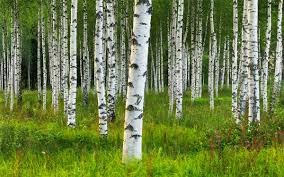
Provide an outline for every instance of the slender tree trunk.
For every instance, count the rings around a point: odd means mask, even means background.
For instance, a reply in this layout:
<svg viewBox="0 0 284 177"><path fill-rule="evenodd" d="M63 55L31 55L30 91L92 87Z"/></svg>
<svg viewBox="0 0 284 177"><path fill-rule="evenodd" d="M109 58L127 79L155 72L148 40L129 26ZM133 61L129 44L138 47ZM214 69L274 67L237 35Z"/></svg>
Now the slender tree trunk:
<svg viewBox="0 0 284 177"><path fill-rule="evenodd" d="M59 108L58 100L59 92L59 77L60 79L59 72L59 64L57 50L57 43L58 45L57 38L57 34L56 25L57 27L56 21L57 17L56 8L56 0L52 0L52 66L53 72L52 70L53 78L53 85L52 89L53 99L53 107L55 112L57 112Z"/></svg>
<svg viewBox="0 0 284 177"><path fill-rule="evenodd" d="M46 106L47 92L47 75L46 58L46 48L45 31L45 20L43 11L44 9L42 0L41 1L41 35L42 33L41 37L42 57L43 79L43 85L42 96L42 100L43 110L46 110Z"/></svg>
<svg viewBox="0 0 284 177"><path fill-rule="evenodd" d="M248 95L248 78L249 70L248 45L248 1L246 0L244 2L243 13L243 17L242 22L243 20L242 37L242 43L241 62L242 66L240 66L240 70L241 75L240 80L240 89L239 108L239 116L238 114L239 122L243 116L246 110L246 106Z"/></svg>
<svg viewBox="0 0 284 177"><path fill-rule="evenodd" d="M273 90L271 102L271 106L270 110L272 114L274 111L275 104L278 102L279 98L278 98L280 93L281 87L283 64L283 55L282 32L282 28L283 10L283 0L280 0L279 3L278 12L277 31L277 37L276 56L275 70L274 79Z"/></svg>
<svg viewBox="0 0 284 177"><path fill-rule="evenodd" d="M77 4L78 4L77 0L72 0L71 7L71 21L70 46L70 86L68 104L68 120L67 125L70 127L75 127L76 125L76 103L77 83Z"/></svg>
<svg viewBox="0 0 284 177"><path fill-rule="evenodd" d="M217 51L217 44L216 35L214 27L214 0L211 0L210 20L211 28L210 46L211 50L209 54L209 70L208 75L209 73L208 82L208 87L210 99L210 109L213 110L214 108L214 65L216 57Z"/></svg>
<svg viewBox="0 0 284 177"><path fill-rule="evenodd" d="M247 2L250 2L248 11L250 12L249 19L249 32L250 36L249 41L249 57L250 61L249 80L249 113L248 117L250 122L259 122L260 120L260 109L259 88L259 81L258 60L258 0L252 0Z"/></svg>
<svg viewBox="0 0 284 177"><path fill-rule="evenodd" d="M69 88L68 82L69 72L69 62L68 45L68 22L67 1L65 0L63 0L63 67L63 79L64 77L63 83L64 95L63 93L64 105L64 111L66 117L68 114L68 106Z"/></svg>
<svg viewBox="0 0 284 177"><path fill-rule="evenodd" d="M38 25L37 42L37 80L38 96L38 101L40 104L42 100L42 96L41 79L41 28L40 17L41 13L39 9L38 14Z"/></svg>
<svg viewBox="0 0 284 177"><path fill-rule="evenodd" d="M88 1L84 0L83 5L84 17L83 22L84 20L84 24L83 43L83 63L82 61L83 67L83 99L84 105L88 105L88 97L89 97L88 93L88 89L89 73L89 59L87 53L88 55L88 36L87 29L88 31L87 24L87 2Z"/></svg>
<svg viewBox="0 0 284 177"><path fill-rule="evenodd" d="M232 65L232 110L233 116L237 121L238 111L237 97L238 95L238 75L237 77L238 71L238 65L237 67L238 61L238 0L234 0L233 3L233 46Z"/></svg>
<svg viewBox="0 0 284 177"><path fill-rule="evenodd" d="M99 125L100 135L105 136L107 136L108 131L107 124L106 100L105 93L105 81L104 62L103 58L104 56L103 43L104 39L103 34L104 15L103 0L98 0L96 4L96 23L95 44L95 64L96 72L95 70L96 80L97 84L96 82L97 89L96 87L98 101L99 115Z"/></svg>
<svg viewBox="0 0 284 177"><path fill-rule="evenodd" d="M262 82L261 86L264 88L262 88L263 100L263 109L266 113L268 110L268 95L267 91L268 77L268 66L270 53L271 35L271 28L272 24L271 13L271 0L268 0L267 24L266 29L266 45L264 54L263 58L262 69Z"/></svg>
<svg viewBox="0 0 284 177"><path fill-rule="evenodd" d="M113 0L109 0L106 2L107 8L106 14L107 16L107 50L108 62L107 60L108 66L108 75L107 102L107 108L108 118L111 122L115 120L115 102L116 98L115 96L116 74L115 70L116 70L115 52L116 54L115 47L115 40L114 36L115 30L115 26L114 7L114 2Z"/></svg>
<svg viewBox="0 0 284 177"><path fill-rule="evenodd" d="M145 1L135 0L134 18L133 25L133 30L131 52L129 71L128 85L126 105L125 123L124 126L125 130L124 131L123 154L122 160L125 164L133 160L142 160L142 123L143 117L144 95L145 85L147 73L147 67L148 47L149 43L151 19L152 7L152 1L150 0Z"/></svg>

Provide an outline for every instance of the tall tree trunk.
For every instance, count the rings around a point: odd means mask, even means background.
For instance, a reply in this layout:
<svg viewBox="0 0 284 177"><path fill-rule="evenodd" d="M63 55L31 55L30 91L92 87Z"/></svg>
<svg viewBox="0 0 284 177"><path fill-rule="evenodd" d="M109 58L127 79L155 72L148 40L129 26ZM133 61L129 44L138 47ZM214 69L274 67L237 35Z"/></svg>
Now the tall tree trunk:
<svg viewBox="0 0 284 177"><path fill-rule="evenodd" d="M240 81L240 89L239 108L238 118L239 120L240 121L242 117L243 117L246 110L246 106L248 95L248 78L249 70L248 45L248 0L246 0L244 1L242 23L243 23L242 34L242 44L241 49L242 47L241 56L241 62L242 66L240 66L240 71L239 73L241 74Z"/></svg>
<svg viewBox="0 0 284 177"><path fill-rule="evenodd" d="M107 98L107 108L108 118L111 122L115 120L115 104L116 96L115 98L116 72L115 73L116 68L115 53L116 53L115 48L115 40L114 36L115 30L115 26L114 7L114 0L109 0L106 2L107 8L106 12L107 18L107 50L108 62L107 60L108 68L108 79Z"/></svg>
<svg viewBox="0 0 284 177"><path fill-rule="evenodd" d="M283 55L282 32L282 28L283 10L283 0L280 0L279 3L278 12L277 31L277 37L276 56L275 71L274 78L273 91L272 95L271 104L271 113L275 112L274 111L275 104L278 102L279 98L278 98L280 93L281 87L283 64L282 59L283 61Z"/></svg>
<svg viewBox="0 0 284 177"><path fill-rule="evenodd" d="M53 107L55 112L57 112L59 108L58 100L59 94L59 77L60 79L59 72L59 64L57 50L57 43L58 45L57 36L57 32L56 28L57 24L56 23L57 19L56 6L56 0L52 0L52 65L53 63L52 67L53 71L52 70L53 78L53 85L52 89L53 99Z"/></svg>
<svg viewBox="0 0 284 177"><path fill-rule="evenodd" d="M258 0L252 0L247 2L250 2L248 11L250 12L249 17L249 36L250 34L249 43L249 57L250 61L249 80L249 113L248 117L250 122L259 122L260 120L260 109L259 88L259 81L258 60Z"/></svg>
<svg viewBox="0 0 284 177"><path fill-rule="evenodd" d="M38 96L38 101L40 104L42 100L42 96L41 79L41 25L40 20L41 22L40 17L41 13L39 9L38 11L38 25L37 42L37 80Z"/></svg>
<svg viewBox="0 0 284 177"><path fill-rule="evenodd" d="M70 127L75 127L76 125L76 103L77 83L77 9L78 1L76 0L72 0L71 7L71 18L70 22L71 22L70 28L71 26L70 41L70 86L68 104L68 118L67 125Z"/></svg>
<svg viewBox="0 0 284 177"><path fill-rule="evenodd" d="M88 1L84 0L83 4L84 18L83 20L84 22L83 42L83 63L82 61L83 67L83 101L84 105L88 105L88 91L89 73L89 66L88 49L88 36L87 29L88 31L87 24L87 2Z"/></svg>
<svg viewBox="0 0 284 177"><path fill-rule="evenodd" d="M175 72L176 78L176 94L175 92L176 98L176 118L178 119L182 118L182 102L183 96L182 79L183 75L182 77L182 52L183 44L182 46L183 39L182 41L183 31L183 19L184 5L184 1L182 0L178 0L178 7L177 24L177 28L176 51L176 68Z"/></svg>
<svg viewBox="0 0 284 177"><path fill-rule="evenodd" d="M144 99L144 95L145 85L147 73L147 67L148 49L150 34L152 6L152 1L150 0L145 1L135 0L134 18L133 25L133 30L131 52L129 70L128 86L127 95L125 116L124 131L123 154L122 160L125 164L133 160L142 160L142 127Z"/></svg>
<svg viewBox="0 0 284 177"><path fill-rule="evenodd" d="M211 31L210 42L209 42L211 46L210 45L211 50L209 54L209 70L208 75L209 73L208 82L208 87L210 99L210 109L213 110L214 108L214 65L216 57L217 51L217 44L216 35L214 27L214 0L211 0L210 20L211 27Z"/></svg>
<svg viewBox="0 0 284 177"><path fill-rule="evenodd" d="M233 116L237 121L238 111L238 107L237 109L238 103L237 105L238 87L238 65L237 67L238 61L238 0L234 0L233 3L233 46L232 65L232 110Z"/></svg>
<svg viewBox="0 0 284 177"><path fill-rule="evenodd" d="M64 111L66 117L68 114L68 105L69 87L68 81L69 71L69 62L68 45L68 22L67 1L65 0L63 0L63 55L63 76L64 80L63 81L63 87L64 91L63 95L64 103Z"/></svg>
<svg viewBox="0 0 284 177"><path fill-rule="evenodd" d="M95 64L96 72L95 70L96 80L97 84L96 82L97 89L96 87L98 101L99 115L99 125L100 135L105 136L107 136L108 131L107 126L107 115L106 108L105 87L105 81L104 62L103 58L104 56L103 43L104 39L103 35L104 33L103 29L104 19L104 11L103 0L98 0L96 4L96 23L95 44Z"/></svg>
<svg viewBox="0 0 284 177"><path fill-rule="evenodd" d="M268 0L268 8L267 17L266 34L266 45L264 54L263 58L262 69L262 82L261 86L264 88L262 88L263 102L263 109L266 113L268 110L268 95L267 91L268 77L268 66L270 53L271 35L272 18L271 17L271 0Z"/></svg>
<svg viewBox="0 0 284 177"><path fill-rule="evenodd" d="M47 92L47 74L46 57L46 52L47 54L46 48L45 31L45 21L43 9L44 11L44 9L42 0L41 1L41 35L42 33L41 38L42 55L42 59L43 81L42 98L42 102L43 110L46 110L46 106Z"/></svg>

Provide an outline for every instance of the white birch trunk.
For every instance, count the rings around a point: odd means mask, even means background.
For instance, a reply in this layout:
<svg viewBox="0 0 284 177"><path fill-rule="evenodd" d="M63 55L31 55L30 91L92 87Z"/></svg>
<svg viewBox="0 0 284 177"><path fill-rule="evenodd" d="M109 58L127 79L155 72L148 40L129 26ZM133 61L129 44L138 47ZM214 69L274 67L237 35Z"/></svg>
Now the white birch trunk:
<svg viewBox="0 0 284 177"><path fill-rule="evenodd" d="M107 20L107 52L108 62L107 60L108 67L107 94L107 108L108 118L111 122L115 120L115 102L116 98L115 94L116 88L115 90L116 82L116 62L115 53L116 53L114 33L115 33L115 26L114 7L114 1L112 0L108 0L106 3L107 8L106 12Z"/></svg>
<svg viewBox="0 0 284 177"><path fill-rule="evenodd" d="M43 79L43 83L42 96L42 100L43 110L46 110L47 92L47 75L46 58L46 49L45 32L45 20L43 10L43 4L42 0L41 1L41 35L42 33L41 38L42 55L43 59L42 57Z"/></svg>
<svg viewBox="0 0 284 177"><path fill-rule="evenodd" d="M233 3L233 45L232 64L232 112L233 116L237 121L238 111L237 97L238 95L238 56L238 0L234 0Z"/></svg>
<svg viewBox="0 0 284 177"><path fill-rule="evenodd" d="M283 0L280 0L279 3L278 12L277 31L277 37L276 56L275 69L274 80L272 97L271 104L271 113L273 113L275 108L276 103L278 102L280 93L281 87L283 64L283 53L282 34L282 30L283 12Z"/></svg>
<svg viewBox="0 0 284 177"><path fill-rule="evenodd" d="M183 97L182 78L182 64L183 66L182 57L182 52L183 44L182 46L183 38L183 19L184 5L184 1L182 0L178 0L177 27L176 50L176 68L175 72L176 78L176 89L175 93L176 97L176 117L177 119L181 119L182 117L182 103Z"/></svg>
<svg viewBox="0 0 284 177"><path fill-rule="evenodd" d="M134 5L135 3L134 13L133 30L130 61L129 72L126 106L125 122L124 127L125 129L124 132L123 153L122 162L127 163L133 160L142 160L142 123L143 117L144 95L145 85L147 73L147 67L148 47L149 43L151 19L152 7L152 1L150 0L143 1L135 0Z"/></svg>
<svg viewBox="0 0 284 177"><path fill-rule="evenodd" d="M71 7L71 18L70 23L71 21L70 27L71 25L70 42L70 81L69 79L70 85L69 93L68 106L68 118L67 125L70 127L75 127L76 125L76 103L77 83L77 4L78 4L77 0L72 0Z"/></svg>
<svg viewBox="0 0 284 177"><path fill-rule="evenodd" d="M96 87L98 103L99 112L98 110L99 116L99 125L100 135L105 136L107 136L108 131L107 126L107 112L106 107L105 86L105 81L104 62L103 58L104 56L103 43L104 39L103 34L104 15L103 0L98 0L96 6L96 22L95 43L95 65L96 85Z"/></svg>
<svg viewBox="0 0 284 177"><path fill-rule="evenodd" d="M249 36L250 34L249 43L249 57L250 61L249 80L249 115L248 113L249 122L259 122L260 120L260 108L259 87L259 81L258 60L258 0L252 0L247 2L249 2L249 7L248 11L250 12L249 15Z"/></svg>
<svg viewBox="0 0 284 177"><path fill-rule="evenodd" d="M266 35L266 45L264 54L263 58L262 69L262 82L261 86L264 88L262 88L263 102L263 109L266 113L268 110L268 95L267 91L268 79L268 66L270 54L271 35L272 18L271 17L271 0L268 0L268 7L267 18Z"/></svg>

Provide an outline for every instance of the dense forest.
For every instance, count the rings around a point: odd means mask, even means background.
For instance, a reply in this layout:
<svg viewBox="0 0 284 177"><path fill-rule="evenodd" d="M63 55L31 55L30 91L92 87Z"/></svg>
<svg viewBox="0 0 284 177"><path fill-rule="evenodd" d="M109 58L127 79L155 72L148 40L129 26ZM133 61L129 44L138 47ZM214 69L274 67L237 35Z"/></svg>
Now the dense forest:
<svg viewBox="0 0 284 177"><path fill-rule="evenodd" d="M95 0L0 0L0 91L0 176L274 176L284 176L284 129L283 50L283 0Z"/></svg>

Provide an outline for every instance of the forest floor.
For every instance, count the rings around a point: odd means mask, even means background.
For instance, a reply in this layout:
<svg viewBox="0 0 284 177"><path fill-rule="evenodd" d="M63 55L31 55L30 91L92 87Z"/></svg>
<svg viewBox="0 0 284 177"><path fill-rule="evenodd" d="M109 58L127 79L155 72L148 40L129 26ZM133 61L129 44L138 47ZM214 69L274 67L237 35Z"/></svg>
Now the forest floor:
<svg viewBox="0 0 284 177"><path fill-rule="evenodd" d="M230 90L220 92L220 97L216 98L214 111L210 111L206 91L204 91L204 98L198 99L194 103L190 103L190 95L186 94L184 98L184 120L176 121L173 116L168 115L168 98L166 92L161 94L147 93L145 104L143 131L143 162L127 165L121 163L123 137L124 107L122 99L117 100L117 118L115 122L109 124L109 135L107 140L100 138L98 131L98 122L96 98L91 94L89 107L83 107L81 93L78 97L77 112L77 128L73 129L67 128L63 113L54 114L51 107L44 113L37 101L37 92L27 91L23 92L23 102L21 107L16 107L12 114L4 105L4 94L0 93L0 176L19 176L23 177L42 176L56 176L61 177L80 176L84 177L91 176L117 177L124 176L159 176L169 177L174 176L261 176L269 176L273 177L284 176L284 98L276 108L276 114L272 117L263 113L260 127L250 127L248 132L246 126L236 126L231 117L231 103ZM48 96L48 105L51 105L51 98Z"/></svg>

